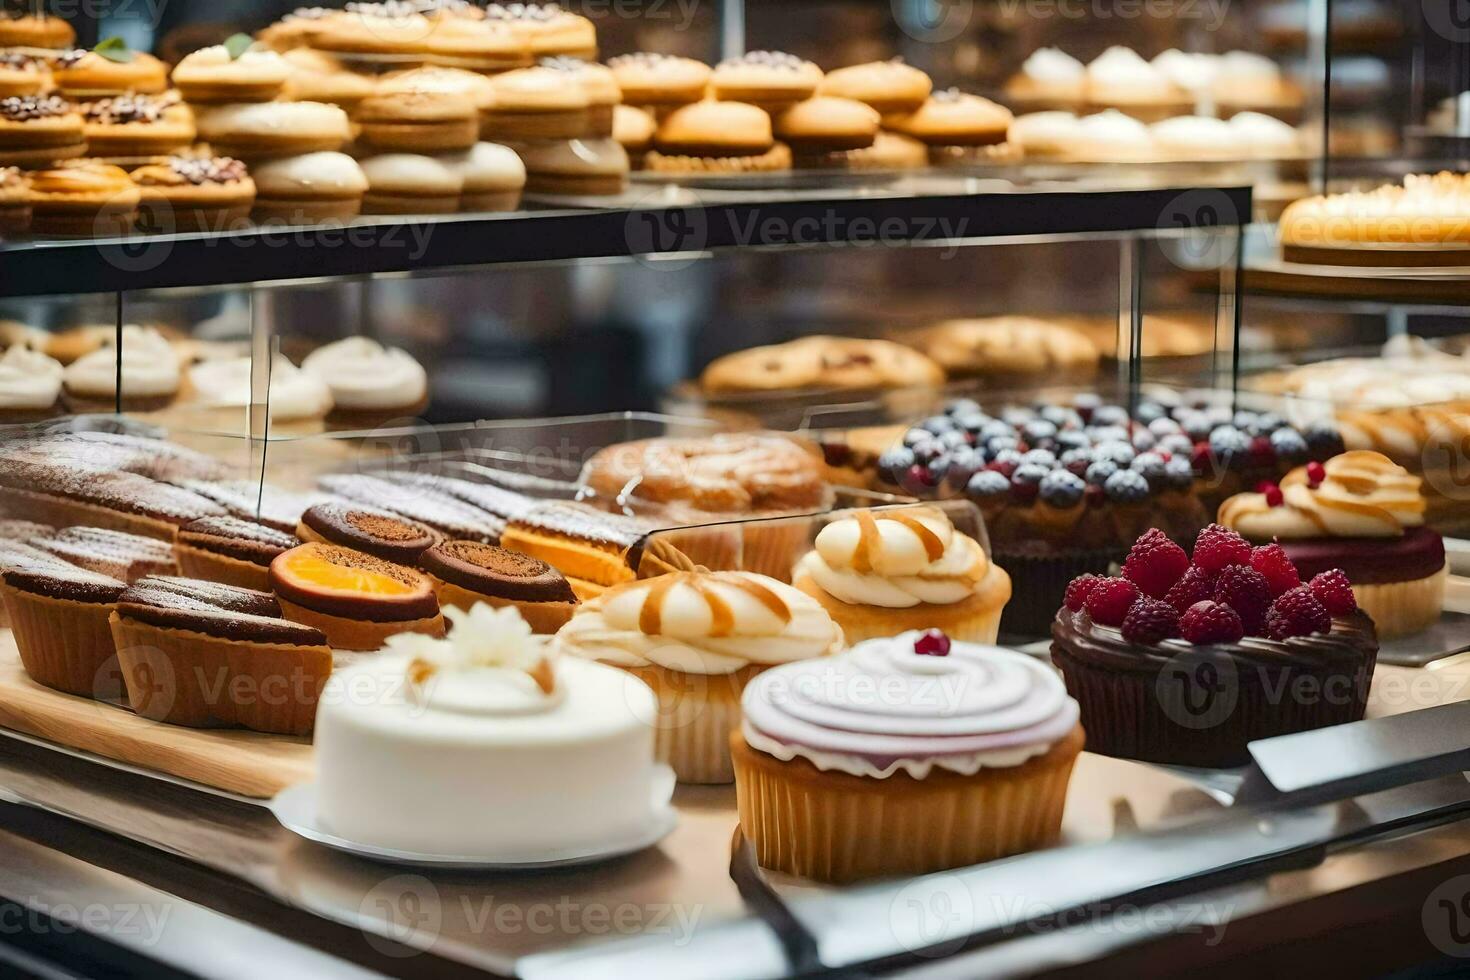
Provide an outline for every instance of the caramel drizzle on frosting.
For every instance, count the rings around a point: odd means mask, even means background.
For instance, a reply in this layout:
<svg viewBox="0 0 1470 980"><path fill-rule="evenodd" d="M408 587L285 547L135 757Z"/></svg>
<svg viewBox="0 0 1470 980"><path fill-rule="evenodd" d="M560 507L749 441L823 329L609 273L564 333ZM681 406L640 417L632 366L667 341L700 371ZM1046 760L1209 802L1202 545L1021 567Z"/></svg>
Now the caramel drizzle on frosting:
<svg viewBox="0 0 1470 980"><path fill-rule="evenodd" d="M1283 491L1300 486L1310 494L1313 506L1319 509L1361 516L1385 525L1402 526L1396 512L1423 513L1426 505L1420 491L1420 480L1386 457L1376 452L1359 450L1338 455L1325 464L1326 478L1319 487L1312 487L1304 467L1295 468L1283 478L1280 485ZM1243 517L1273 511L1260 494L1240 494L1223 502L1219 515L1220 522L1229 527L1236 527ZM1329 522L1316 510L1293 506L1289 501L1280 506L1288 507L1317 528L1325 535L1329 533ZM1354 500L1320 491L1329 484L1353 496L1376 499Z"/></svg>
<svg viewBox="0 0 1470 980"><path fill-rule="evenodd" d="M791 621L791 612L785 601L767 587L738 575L674 573L653 579L639 613L639 629L646 635L662 635L662 606L669 591L681 583L695 591L706 603L711 615L710 637L727 637L733 635L735 620L731 606L710 588L710 582L721 582L743 591L764 606L785 624Z"/></svg>
<svg viewBox="0 0 1470 980"><path fill-rule="evenodd" d="M872 561L874 550L881 547L881 535L877 525L877 521L889 521L899 524L914 533L923 545L930 562L937 561L945 554L944 541L928 527L908 513L883 513L875 515L870 511L862 510L853 514L859 528L859 540L850 565L854 571L861 574L867 574L873 571Z"/></svg>

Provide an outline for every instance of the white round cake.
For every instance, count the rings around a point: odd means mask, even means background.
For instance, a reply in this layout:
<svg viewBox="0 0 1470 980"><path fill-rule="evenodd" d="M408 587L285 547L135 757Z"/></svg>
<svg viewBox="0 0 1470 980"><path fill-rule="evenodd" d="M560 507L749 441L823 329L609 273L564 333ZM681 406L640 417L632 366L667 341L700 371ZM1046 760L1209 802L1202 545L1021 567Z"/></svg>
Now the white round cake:
<svg viewBox="0 0 1470 980"><path fill-rule="evenodd" d="M667 778L654 759L655 697L646 684L623 670L589 661L552 657L515 610L478 605L469 612L445 609L454 626L445 640L413 634L391 637L385 653L333 674L321 700L316 721L317 819L328 831L358 843L399 850L508 862L550 859L637 838L653 825L667 799L654 799Z"/></svg>

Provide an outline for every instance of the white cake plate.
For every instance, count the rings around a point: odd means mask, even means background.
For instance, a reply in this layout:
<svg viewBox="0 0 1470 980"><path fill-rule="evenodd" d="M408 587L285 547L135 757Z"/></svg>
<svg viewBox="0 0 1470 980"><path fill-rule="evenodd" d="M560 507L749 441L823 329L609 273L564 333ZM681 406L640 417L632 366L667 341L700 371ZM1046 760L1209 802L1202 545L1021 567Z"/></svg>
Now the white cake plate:
<svg viewBox="0 0 1470 980"><path fill-rule="evenodd" d="M283 827L300 837L342 852L381 862L430 868L473 870L529 870L566 867L603 861L640 851L657 843L672 831L677 822L677 814L670 802L675 782L673 770L661 764L656 774L652 797L652 815L647 826L635 835L577 848L501 857L448 855L401 850L353 841L340 836L322 825L317 816L316 784L312 782L296 784L282 791L270 801L269 808Z"/></svg>

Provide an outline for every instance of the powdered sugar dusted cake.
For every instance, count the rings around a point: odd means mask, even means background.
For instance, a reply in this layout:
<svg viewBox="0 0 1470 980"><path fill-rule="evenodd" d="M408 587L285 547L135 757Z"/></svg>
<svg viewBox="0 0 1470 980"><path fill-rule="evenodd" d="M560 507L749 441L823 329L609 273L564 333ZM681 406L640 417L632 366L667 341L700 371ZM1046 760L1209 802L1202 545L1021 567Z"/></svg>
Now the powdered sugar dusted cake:
<svg viewBox="0 0 1470 980"><path fill-rule="evenodd" d="M663 801L653 799L664 777L653 756L655 696L641 680L613 667L569 657L553 657L515 610L476 605L471 611L445 610L453 626L447 639L402 635L390 638L385 654L334 674L319 706L315 737L318 765L317 807L320 821L333 832L360 843L387 848L509 862L598 847L637 836L649 827Z"/></svg>

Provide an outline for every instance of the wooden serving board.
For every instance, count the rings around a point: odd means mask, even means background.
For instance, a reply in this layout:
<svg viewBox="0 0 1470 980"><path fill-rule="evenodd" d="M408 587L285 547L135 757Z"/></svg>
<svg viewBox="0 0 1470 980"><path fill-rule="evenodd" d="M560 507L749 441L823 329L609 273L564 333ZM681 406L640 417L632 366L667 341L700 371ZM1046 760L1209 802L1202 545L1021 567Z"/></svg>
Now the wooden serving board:
<svg viewBox="0 0 1470 980"><path fill-rule="evenodd" d="M22 668L11 630L0 630L0 726L73 749L247 797L269 799L287 786L315 778L313 750L309 739L231 729L194 729L149 721L120 706L57 692L33 682Z"/></svg>

